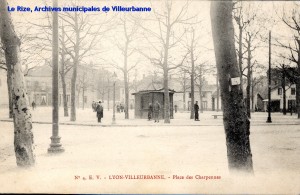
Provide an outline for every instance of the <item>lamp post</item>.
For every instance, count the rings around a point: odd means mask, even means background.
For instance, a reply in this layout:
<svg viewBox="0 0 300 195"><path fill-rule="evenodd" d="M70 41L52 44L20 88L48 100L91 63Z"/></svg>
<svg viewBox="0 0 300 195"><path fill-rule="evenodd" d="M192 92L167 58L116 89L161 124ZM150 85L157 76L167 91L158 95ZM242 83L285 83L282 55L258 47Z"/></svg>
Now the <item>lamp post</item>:
<svg viewBox="0 0 300 195"><path fill-rule="evenodd" d="M64 147L63 149L61 142L60 144L59 129L59 104L58 97L59 93L58 88L58 13L54 11L53 16L53 30L52 57L52 65L53 63L52 72L52 103L53 107L52 114L52 130L51 143L49 149L48 147L48 152L51 153L59 153L64 151ZM56 7L58 3L57 0L53 0L53 6Z"/></svg>
<svg viewBox="0 0 300 195"><path fill-rule="evenodd" d="M116 106L115 103L115 87L117 76L115 72L114 73L112 77L113 85L113 113L112 124L116 124L115 111Z"/></svg>
<svg viewBox="0 0 300 195"><path fill-rule="evenodd" d="M266 122L268 123L272 123L271 116L271 30L269 33L269 64L268 79L268 117Z"/></svg>

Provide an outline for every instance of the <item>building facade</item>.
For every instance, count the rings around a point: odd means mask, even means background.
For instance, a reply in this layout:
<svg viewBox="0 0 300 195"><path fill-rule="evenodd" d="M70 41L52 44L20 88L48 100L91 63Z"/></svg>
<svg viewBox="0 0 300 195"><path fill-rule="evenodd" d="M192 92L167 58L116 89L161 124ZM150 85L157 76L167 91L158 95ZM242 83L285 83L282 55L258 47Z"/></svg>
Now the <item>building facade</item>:
<svg viewBox="0 0 300 195"><path fill-rule="evenodd" d="M284 103L283 98L283 89L281 86L277 86L272 89L271 90L271 111L274 112L281 112L283 108ZM287 111L295 110L296 106L296 85L294 84L285 87L286 93L286 107ZM267 111L268 105L268 100L267 98L263 100L264 104L264 111Z"/></svg>

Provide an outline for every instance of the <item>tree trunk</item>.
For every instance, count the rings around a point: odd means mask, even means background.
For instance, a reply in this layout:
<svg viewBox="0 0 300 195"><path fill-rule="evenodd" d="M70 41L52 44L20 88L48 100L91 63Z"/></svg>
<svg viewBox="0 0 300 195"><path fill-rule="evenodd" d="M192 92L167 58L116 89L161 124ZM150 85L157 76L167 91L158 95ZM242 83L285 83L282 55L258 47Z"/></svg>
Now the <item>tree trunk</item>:
<svg viewBox="0 0 300 195"><path fill-rule="evenodd" d="M20 45L21 43L14 30L12 24L11 17L7 10L7 0L2 0L0 3L0 20L1 40L3 45L7 67L10 67L12 71L11 74L11 91L13 107L14 134L14 147L16 158L17 165L22 167L26 167L31 166L35 164L35 158L33 150L34 149L33 144L32 121L31 114L29 107L27 92L25 82L24 75L22 71L22 65L20 57Z"/></svg>
<svg viewBox="0 0 300 195"><path fill-rule="evenodd" d="M186 87L187 89L186 84L186 74L184 71L184 79L183 83L184 81L183 86L183 110L186 111Z"/></svg>
<svg viewBox="0 0 300 195"><path fill-rule="evenodd" d="M170 123L170 105L169 94L168 77L168 70L169 72L168 65L168 56L169 48L170 30L170 24L167 29L166 38L166 43L164 47L164 56L163 69L163 73L164 79L163 77L164 95L164 107L163 105L164 113L164 123Z"/></svg>
<svg viewBox="0 0 300 195"><path fill-rule="evenodd" d="M164 123L170 123L170 102L169 97L168 80L168 72L169 71L165 70L166 67L164 67L164 106L163 105L164 113Z"/></svg>
<svg viewBox="0 0 300 195"><path fill-rule="evenodd" d="M199 76L199 88L200 102L200 113L203 113L203 96L202 91L203 85L202 70L202 65L200 65L199 68L200 75Z"/></svg>
<svg viewBox="0 0 300 195"><path fill-rule="evenodd" d="M203 113L203 99L202 95L203 97L202 92L202 87L200 84L199 89L200 103L199 107L200 105L200 113Z"/></svg>
<svg viewBox="0 0 300 195"><path fill-rule="evenodd" d="M194 83L195 79L194 81L195 70L194 63L193 48L191 48L191 63L192 67L191 72L191 97L190 112L190 119L194 119L194 104L195 102L194 97L195 91L194 93L194 88L195 84Z"/></svg>
<svg viewBox="0 0 300 195"><path fill-rule="evenodd" d="M12 80L11 82L12 75L12 71L10 66L7 66L7 80L8 92L9 108L9 118L13 118L13 108L12 95L11 91L12 93Z"/></svg>
<svg viewBox="0 0 300 195"><path fill-rule="evenodd" d="M249 40L247 40L247 51L248 55L247 60L247 79L246 96L246 105L247 115L250 119L251 118L250 105L251 104L250 101L250 93L251 83L251 79L250 75L251 77L250 71L251 73L251 49L250 51L251 47L251 38L249 35Z"/></svg>
<svg viewBox="0 0 300 195"><path fill-rule="evenodd" d="M286 93L285 84L286 86L285 81L285 68L283 64L282 80L281 85L282 83L283 98L283 111L282 109L283 115L286 115Z"/></svg>
<svg viewBox="0 0 300 195"><path fill-rule="evenodd" d="M241 72L240 77L241 89L242 87L243 80L242 76L243 78L242 69L242 60L243 56L242 51L242 35L243 29L240 23L239 26L239 52L238 50L239 59L238 63L240 72ZM240 20L239 22L241 22L241 17Z"/></svg>
<svg viewBox="0 0 300 195"><path fill-rule="evenodd" d="M219 100L220 102L219 98L220 94L219 93L219 77L217 72L217 78L216 76L217 82L216 80L217 90L217 112L219 112Z"/></svg>
<svg viewBox="0 0 300 195"><path fill-rule="evenodd" d="M75 50L74 64L72 77L71 80L71 116L70 120L72 121L76 121L76 92L75 94L76 88L77 70L77 69L79 62L79 43L80 37L79 33L80 33L78 25L78 16L76 12L75 14L75 18L74 23L75 21L76 37L76 44L74 48Z"/></svg>
<svg viewBox="0 0 300 195"><path fill-rule="evenodd" d="M296 79L296 104L298 117L296 118L300 119L300 80L299 76L298 77ZM298 76L299 74L300 76L300 40L297 39L298 47L298 59L297 64L298 74Z"/></svg>
<svg viewBox="0 0 300 195"><path fill-rule="evenodd" d="M110 103L110 81L108 78L108 89L107 87L108 91L107 93L108 93L107 98L107 102L108 112L110 109L109 105L110 107L109 101Z"/></svg>
<svg viewBox="0 0 300 195"><path fill-rule="evenodd" d="M252 101L251 108L252 112L256 111L255 110L254 105L254 90L255 84L254 83L253 76L252 67L251 70L251 103Z"/></svg>
<svg viewBox="0 0 300 195"><path fill-rule="evenodd" d="M85 92L85 88L83 86L82 91L82 108L84 111L84 103L85 105L84 98Z"/></svg>
<svg viewBox="0 0 300 195"><path fill-rule="evenodd" d="M250 122L247 117L246 113L246 109L243 103L243 97L241 87L238 85L230 85L229 80L232 78L240 78L240 73L235 53L234 30L232 19L232 13L233 5L232 1L213 1L211 4L211 17L213 40L218 72L221 91L221 96L223 112L223 120L226 136L227 153L229 168L230 172L243 171L252 173L253 169L252 156L250 146L250 141L249 137L250 133Z"/></svg>
<svg viewBox="0 0 300 195"><path fill-rule="evenodd" d="M68 117L69 115L68 110L67 95L66 90L67 92L66 88L65 75L66 77L65 68L66 68L65 65L65 52L63 47L61 55L62 59L61 66L61 78L63 94L63 103L64 113L64 117ZM62 41L64 44L64 40L65 34L64 36L65 30L64 32L64 28L62 25Z"/></svg>
<svg viewBox="0 0 300 195"><path fill-rule="evenodd" d="M125 119L129 119L128 104L129 106L129 94L128 77L128 71L127 67L128 59L128 44L130 43L126 42L125 46L124 55L124 79L125 95L125 102L124 109L125 115Z"/></svg>
<svg viewBox="0 0 300 195"><path fill-rule="evenodd" d="M65 77L64 73L62 74L61 75L62 86L63 94L63 102L64 112L64 116L67 117L69 116L68 109L67 95L66 90L66 86Z"/></svg>

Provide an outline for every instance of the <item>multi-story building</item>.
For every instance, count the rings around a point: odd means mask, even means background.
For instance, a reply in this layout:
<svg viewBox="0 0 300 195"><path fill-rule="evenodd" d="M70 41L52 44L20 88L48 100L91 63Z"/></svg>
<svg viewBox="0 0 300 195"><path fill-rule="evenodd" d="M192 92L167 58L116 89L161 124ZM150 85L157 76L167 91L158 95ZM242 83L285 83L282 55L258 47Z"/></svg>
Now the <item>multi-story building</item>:
<svg viewBox="0 0 300 195"><path fill-rule="evenodd" d="M37 106L48 106L52 105L52 70L50 66L45 65L43 66L36 67L33 69L31 69L25 77L26 81L29 99L29 103L35 102ZM96 94L95 86L93 82L95 82L93 75L93 70L86 69L81 69L79 67L77 79L76 90L76 105L79 107L89 107L92 103L92 101L97 99ZM71 73L66 74L66 97L68 106L70 106L71 98ZM59 81L59 105L63 106L63 92L61 82L61 78Z"/></svg>

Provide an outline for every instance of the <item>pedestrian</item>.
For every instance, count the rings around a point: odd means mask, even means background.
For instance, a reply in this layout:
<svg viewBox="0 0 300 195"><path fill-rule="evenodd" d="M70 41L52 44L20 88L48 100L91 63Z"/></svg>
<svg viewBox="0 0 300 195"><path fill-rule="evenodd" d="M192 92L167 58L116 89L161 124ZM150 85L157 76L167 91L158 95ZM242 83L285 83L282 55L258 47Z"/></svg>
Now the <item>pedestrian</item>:
<svg viewBox="0 0 300 195"><path fill-rule="evenodd" d="M151 120L153 111L153 107L151 103L149 103L148 112L148 120L150 121Z"/></svg>
<svg viewBox="0 0 300 195"><path fill-rule="evenodd" d="M199 108L198 101L196 101L196 103L194 105L195 121L199 121Z"/></svg>
<svg viewBox="0 0 300 195"><path fill-rule="evenodd" d="M94 101L93 100L92 105L93 112L96 112L97 103Z"/></svg>
<svg viewBox="0 0 300 195"><path fill-rule="evenodd" d="M117 113L120 113L120 105L118 103L117 108Z"/></svg>
<svg viewBox="0 0 300 195"><path fill-rule="evenodd" d="M100 100L96 108L97 115L98 121L98 123L101 123L101 119L103 118L103 105L102 107L101 102Z"/></svg>
<svg viewBox="0 0 300 195"><path fill-rule="evenodd" d="M32 105L33 111L36 107L36 104L33 100Z"/></svg>
<svg viewBox="0 0 300 195"><path fill-rule="evenodd" d="M177 113L177 105L174 106L175 110L175 113Z"/></svg>
<svg viewBox="0 0 300 195"><path fill-rule="evenodd" d="M159 118L160 108L160 103L159 105L158 101L156 101L153 107L154 119L155 121L153 122L159 122Z"/></svg>

